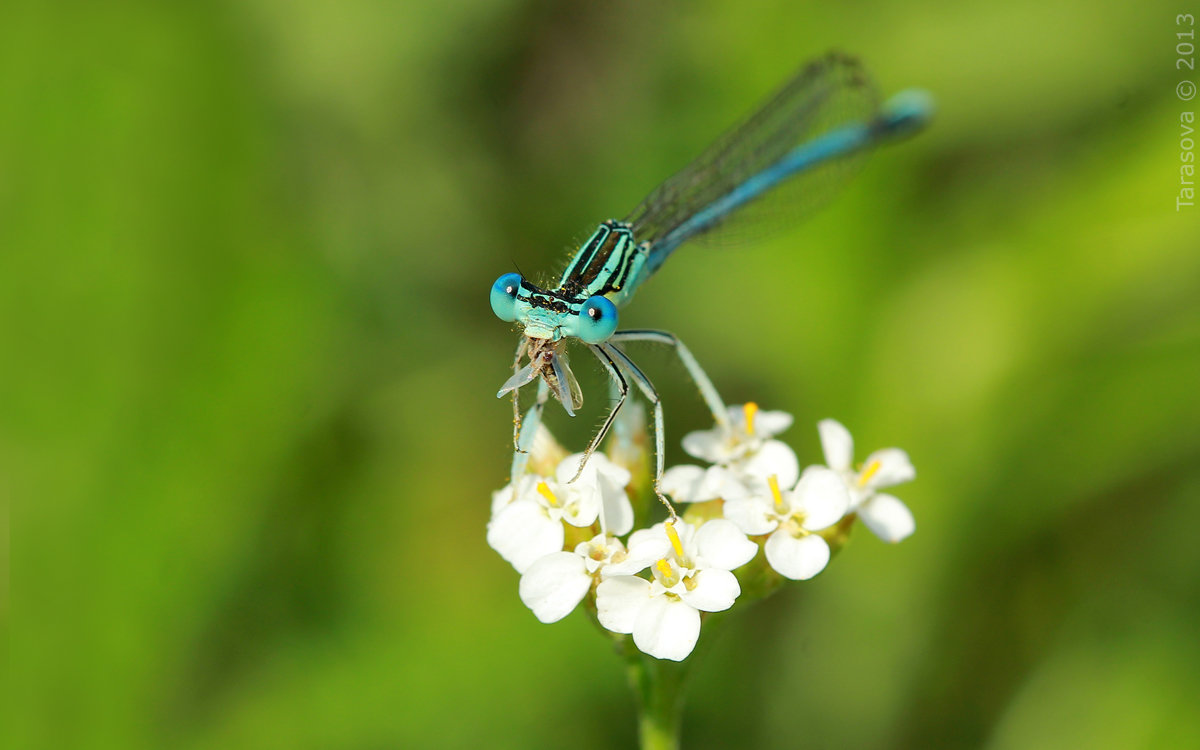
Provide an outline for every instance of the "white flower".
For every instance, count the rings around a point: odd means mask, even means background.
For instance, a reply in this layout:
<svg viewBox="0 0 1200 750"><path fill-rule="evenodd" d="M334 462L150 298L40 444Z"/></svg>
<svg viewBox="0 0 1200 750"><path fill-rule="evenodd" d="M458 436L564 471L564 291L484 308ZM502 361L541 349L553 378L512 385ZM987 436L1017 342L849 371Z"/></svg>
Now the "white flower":
<svg viewBox="0 0 1200 750"><path fill-rule="evenodd" d="M598 520L602 508L607 529L614 534L626 534L633 526L633 510L624 489L630 480L630 472L610 462L602 454L593 454L578 479L571 483L583 454L573 454L559 463L554 479L529 473L493 495L493 515L488 525L487 542L521 574L540 557L563 549L564 539L563 522L577 527L589 527Z"/></svg>
<svg viewBox="0 0 1200 750"><path fill-rule="evenodd" d="M579 543L573 551L559 551L543 556L530 565L521 578L519 589L520 598L541 622L548 623L560 620L572 611L588 592L596 579L616 575L629 575L641 571L669 550L669 542L664 538L661 545L640 545L639 550L640 557L632 557L619 539L601 534L588 541Z"/></svg>
<svg viewBox="0 0 1200 750"><path fill-rule="evenodd" d="M487 543L494 549L521 574L538 558L562 549L564 541L564 530L560 518L552 518L547 510L535 497L537 486L544 487L548 493L553 494L543 478L535 475L527 475L493 494L493 515L487 526Z"/></svg>
<svg viewBox="0 0 1200 750"><path fill-rule="evenodd" d="M719 499L730 499L746 495L750 491L736 472L721 466L714 465L706 468L690 465L682 465L668 468L663 477L662 490L677 502L696 503Z"/></svg>
<svg viewBox="0 0 1200 750"><path fill-rule="evenodd" d="M602 580L597 589L597 613L600 623L613 632L632 634L635 646L655 658L681 661L693 651L700 629L700 611L714 612L729 609L741 591L737 579L731 571L752 559L758 550L731 522L718 519L705 523L697 529L685 522L661 523L649 529L636 532L630 537L629 553L631 557L643 557L642 549L663 549L663 539L670 545L651 567L652 579L648 580L630 575L615 575Z"/></svg>
<svg viewBox="0 0 1200 750"><path fill-rule="evenodd" d="M814 533L832 525L843 517L851 500L839 473L823 467L810 467L804 471L793 490L781 491L775 477L768 477L770 497L758 494L727 501L723 507L725 517L733 522L745 533L756 536L770 534L764 546L765 556L770 566L787 578L806 581L822 571L830 558L830 548L822 537Z"/></svg>
<svg viewBox="0 0 1200 750"><path fill-rule="evenodd" d="M785 485L791 486L799 477L799 463L792 449L780 441L770 439L788 428L793 420L791 415L781 411L761 411L755 403L748 403L743 406L728 407L729 427L719 425L709 430L688 433L683 440L684 450L694 457L729 468L742 475L765 480L767 476L774 475Z"/></svg>
<svg viewBox="0 0 1200 750"><path fill-rule="evenodd" d="M841 476L850 495L850 511L856 513L873 533L886 542L899 542L915 531L915 521L909 509L897 498L889 494L879 493L880 489L910 481L915 478L915 471L906 452L898 448L886 448L870 454L859 471L852 470L853 440L848 430L834 419L826 419L817 424L827 465Z"/></svg>

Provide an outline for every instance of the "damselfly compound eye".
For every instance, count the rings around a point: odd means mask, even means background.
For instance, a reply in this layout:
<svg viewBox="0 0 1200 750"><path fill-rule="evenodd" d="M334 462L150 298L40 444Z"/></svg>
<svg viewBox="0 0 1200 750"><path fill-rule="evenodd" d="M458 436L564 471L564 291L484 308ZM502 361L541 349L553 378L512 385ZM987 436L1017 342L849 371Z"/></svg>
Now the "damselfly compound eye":
<svg viewBox="0 0 1200 750"><path fill-rule="evenodd" d="M588 344L598 344L604 342L615 332L618 318L617 308L610 300L603 296L593 296L585 302L579 313L579 338Z"/></svg>
<svg viewBox="0 0 1200 750"><path fill-rule="evenodd" d="M498 278L492 287L490 295L491 306L496 316L502 320L510 322L516 320L516 299L522 279L518 273L507 273Z"/></svg>

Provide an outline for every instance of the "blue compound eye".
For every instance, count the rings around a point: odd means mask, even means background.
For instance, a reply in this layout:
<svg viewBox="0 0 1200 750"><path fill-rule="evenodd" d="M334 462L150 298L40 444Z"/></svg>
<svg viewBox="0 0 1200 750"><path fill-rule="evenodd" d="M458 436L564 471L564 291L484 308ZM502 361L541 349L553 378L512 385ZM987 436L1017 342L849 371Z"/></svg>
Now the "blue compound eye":
<svg viewBox="0 0 1200 750"><path fill-rule="evenodd" d="M490 298L491 306L496 316L502 320L510 322L516 320L516 300L522 279L518 273L508 273L499 277L491 288Z"/></svg>
<svg viewBox="0 0 1200 750"><path fill-rule="evenodd" d="M598 344L608 339L615 331L618 320L618 313L615 305L604 296L593 296L585 302L579 313L579 338L583 341L590 344Z"/></svg>

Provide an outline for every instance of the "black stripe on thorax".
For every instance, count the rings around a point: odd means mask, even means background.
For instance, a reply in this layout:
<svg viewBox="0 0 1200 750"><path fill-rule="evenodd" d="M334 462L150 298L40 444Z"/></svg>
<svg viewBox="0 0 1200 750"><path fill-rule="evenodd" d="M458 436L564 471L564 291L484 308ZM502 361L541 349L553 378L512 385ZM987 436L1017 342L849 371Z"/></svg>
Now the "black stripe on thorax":
<svg viewBox="0 0 1200 750"><path fill-rule="evenodd" d="M571 312L573 304L577 305L580 301L575 298L564 294L559 291L548 291L540 289L529 282L523 280L519 292L519 297L527 301L534 307L548 310L557 313L564 313Z"/></svg>
<svg viewBox="0 0 1200 750"><path fill-rule="evenodd" d="M580 253L579 262L572 266L570 275L565 278L562 291L575 295L582 295L583 290L595 283L618 247L632 243L632 232L627 224L614 220L609 220L604 222L594 235L592 240ZM597 294L604 294L613 289L613 283L611 278ZM623 260L621 273L626 275L630 259L626 256Z"/></svg>
<svg viewBox="0 0 1200 750"><path fill-rule="evenodd" d="M573 262L564 275L563 282L564 287L569 285L581 288L583 284L578 281L607 239L613 235L609 222L605 222L592 234L587 244L578 251Z"/></svg>

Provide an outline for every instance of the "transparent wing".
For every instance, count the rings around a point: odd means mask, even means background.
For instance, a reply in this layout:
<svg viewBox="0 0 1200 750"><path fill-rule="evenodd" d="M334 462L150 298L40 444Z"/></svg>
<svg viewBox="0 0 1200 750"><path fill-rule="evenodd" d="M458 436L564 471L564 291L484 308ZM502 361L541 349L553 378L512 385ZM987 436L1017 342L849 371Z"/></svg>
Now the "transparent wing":
<svg viewBox="0 0 1200 750"><path fill-rule="evenodd" d="M654 190L627 218L638 241L651 243L651 270L657 269L674 248L691 237L706 234L723 238L759 236L812 211L823 203L858 170L865 149L829 150L814 162L726 212L718 210L699 226L689 220L743 188L748 180L769 171L797 147L841 127L856 124L868 125L878 117L879 106L875 91L857 60L835 51L806 65L795 77L750 118L725 134L689 165Z"/></svg>

